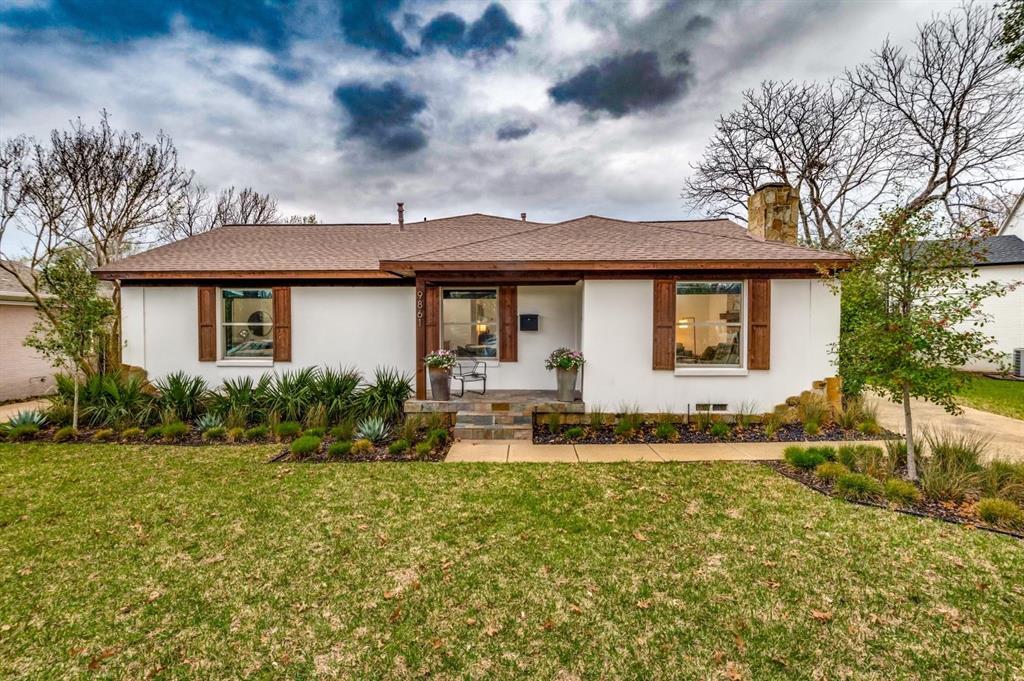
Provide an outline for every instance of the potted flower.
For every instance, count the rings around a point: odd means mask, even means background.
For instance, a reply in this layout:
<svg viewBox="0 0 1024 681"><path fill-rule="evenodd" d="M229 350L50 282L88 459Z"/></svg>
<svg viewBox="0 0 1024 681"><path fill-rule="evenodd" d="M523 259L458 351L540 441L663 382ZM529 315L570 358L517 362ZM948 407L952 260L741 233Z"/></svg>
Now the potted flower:
<svg viewBox="0 0 1024 681"><path fill-rule="evenodd" d="M458 360L454 351L441 349L430 353L424 358L424 363L428 370L430 382L432 399L446 401L450 399L450 380L452 369Z"/></svg>
<svg viewBox="0 0 1024 681"><path fill-rule="evenodd" d="M557 400L565 402L573 402L575 398L575 389L577 374L585 362L584 358L581 352L562 347L553 351L546 361L546 368L550 370L555 369L557 378Z"/></svg>

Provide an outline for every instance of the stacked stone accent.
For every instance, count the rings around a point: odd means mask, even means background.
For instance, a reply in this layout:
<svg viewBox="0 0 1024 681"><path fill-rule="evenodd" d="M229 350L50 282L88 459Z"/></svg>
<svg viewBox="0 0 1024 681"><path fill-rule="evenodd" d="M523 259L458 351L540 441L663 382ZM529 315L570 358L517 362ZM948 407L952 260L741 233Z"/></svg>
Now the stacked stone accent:
<svg viewBox="0 0 1024 681"><path fill-rule="evenodd" d="M748 199L748 230L754 237L768 241L775 241L793 244L797 244L797 229L799 218L799 194L795 189L784 183L769 183L758 188Z"/></svg>

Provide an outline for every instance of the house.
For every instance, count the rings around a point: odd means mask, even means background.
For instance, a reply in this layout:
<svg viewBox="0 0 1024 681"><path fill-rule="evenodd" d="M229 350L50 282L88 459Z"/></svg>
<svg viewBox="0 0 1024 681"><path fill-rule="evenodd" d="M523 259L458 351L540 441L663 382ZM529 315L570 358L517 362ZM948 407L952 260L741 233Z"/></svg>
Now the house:
<svg viewBox="0 0 1024 681"><path fill-rule="evenodd" d="M822 280L822 271L847 265L847 255L796 246L797 195L790 187L768 184L751 197L749 230L727 220L630 221L590 215L554 224L476 214L405 223L401 203L396 224L276 225L226 226L100 267L98 276L122 282L123 360L158 378L179 369L218 382L224 378L317 365L348 365L370 373L381 364L415 374L417 397L428 397L421 357L435 348L449 348L466 360L487 363L488 389L554 389L555 379L543 366L548 353L563 345L584 352L583 400L610 410L626 402L645 411L696 409L700 403L728 412L742 405L765 410L834 373L829 349L839 334L839 301Z"/></svg>
<svg viewBox="0 0 1024 681"><path fill-rule="evenodd" d="M1005 366L1013 366L1013 350L1024 347L1024 192L1021 193L996 236L985 238L981 245L982 256L975 264L979 275L978 282L997 281L1005 285L1019 284L1005 296L990 298L984 301L981 312L987 317L982 330L995 339L994 348L1003 358ZM964 367L968 370L985 372L1000 370L1000 366L988 360L974 362Z"/></svg>
<svg viewBox="0 0 1024 681"><path fill-rule="evenodd" d="M54 388L54 369L51 364L34 350L25 347L24 342L37 320L35 301L24 289L17 279L7 271L0 269L0 402L29 398L45 394ZM16 263L5 263L17 268L27 268Z"/></svg>

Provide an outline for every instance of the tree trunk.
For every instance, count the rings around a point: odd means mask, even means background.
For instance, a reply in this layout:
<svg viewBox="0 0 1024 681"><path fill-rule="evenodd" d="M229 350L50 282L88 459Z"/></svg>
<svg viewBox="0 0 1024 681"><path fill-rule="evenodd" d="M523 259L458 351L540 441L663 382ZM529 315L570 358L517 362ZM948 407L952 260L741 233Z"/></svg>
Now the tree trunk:
<svg viewBox="0 0 1024 681"><path fill-rule="evenodd" d="M111 331L111 336L108 342L108 366L112 366L120 369L122 362L121 315L121 295L120 280L112 281L113 287L112 301L114 308L114 313Z"/></svg>
<svg viewBox="0 0 1024 681"><path fill-rule="evenodd" d="M73 430L77 431L78 427L79 397L79 384L77 372L76 372L71 376L74 382L73 401L73 422L72 424Z"/></svg>
<svg viewBox="0 0 1024 681"><path fill-rule="evenodd" d="M910 399L909 383L903 382L903 405L904 411L907 453L907 478L911 480L917 480L917 474L913 428Z"/></svg>

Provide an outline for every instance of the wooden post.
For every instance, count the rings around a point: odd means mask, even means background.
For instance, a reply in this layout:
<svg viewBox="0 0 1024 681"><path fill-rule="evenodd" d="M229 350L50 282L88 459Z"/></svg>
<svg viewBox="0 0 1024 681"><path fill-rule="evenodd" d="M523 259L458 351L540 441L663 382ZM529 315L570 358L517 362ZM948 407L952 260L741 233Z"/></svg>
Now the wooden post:
<svg viewBox="0 0 1024 681"><path fill-rule="evenodd" d="M426 283L417 276L415 294L415 307L416 355L415 362L416 372L415 391L416 399L423 401L426 397L426 375L423 358L426 354Z"/></svg>

